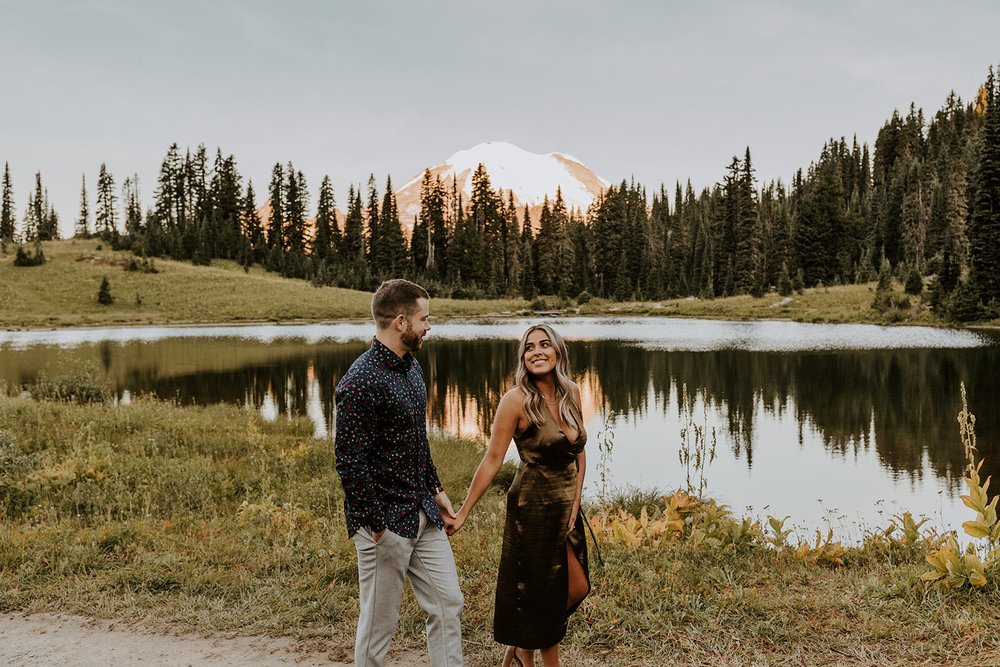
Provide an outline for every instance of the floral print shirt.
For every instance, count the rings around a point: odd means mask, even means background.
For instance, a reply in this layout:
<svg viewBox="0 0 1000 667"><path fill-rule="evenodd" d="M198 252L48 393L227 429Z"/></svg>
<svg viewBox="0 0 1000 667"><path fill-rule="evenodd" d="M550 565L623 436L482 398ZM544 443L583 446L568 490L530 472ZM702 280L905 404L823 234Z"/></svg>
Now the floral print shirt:
<svg viewBox="0 0 1000 667"><path fill-rule="evenodd" d="M345 511L348 534L352 535L363 525L374 533L386 529L404 537L416 538L419 525L419 511L423 509L430 521L440 527L444 526L440 511L433 498L435 490L441 483L431 457L426 428L427 391L420 365L409 352L402 358L375 338L370 349L358 358L336 385L335 465L345 492Z"/></svg>

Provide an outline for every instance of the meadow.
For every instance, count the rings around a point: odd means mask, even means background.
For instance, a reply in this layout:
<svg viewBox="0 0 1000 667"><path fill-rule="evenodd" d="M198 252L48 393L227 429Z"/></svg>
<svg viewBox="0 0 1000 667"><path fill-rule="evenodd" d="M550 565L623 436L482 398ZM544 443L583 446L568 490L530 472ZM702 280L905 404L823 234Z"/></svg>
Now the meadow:
<svg viewBox="0 0 1000 667"><path fill-rule="evenodd" d="M112 250L98 240L67 240L42 243L47 262L40 266L14 267L12 247L0 256L0 328L23 328L271 322L320 322L369 318L370 293L332 287L317 287L304 280L286 279L255 266L247 270L232 261L215 260L210 267L163 259L137 261L131 253ZM684 298L652 302L613 302L601 299L579 300L547 297L529 302L523 299L461 300L433 294L432 316L439 319L524 316L538 312L582 316L640 315L745 320L752 319L784 319L809 322L855 322L945 325L919 296L905 299L907 306L884 313L872 309L875 284L818 287L785 298L773 293L758 298L743 296L713 299ZM100 283L106 275L114 302L106 306L97 302ZM895 284L898 299L903 300L901 285Z"/></svg>
<svg viewBox="0 0 1000 667"><path fill-rule="evenodd" d="M358 605L354 551L345 531L331 440L316 438L307 419L262 420L257 412L231 406L187 407L143 398L118 406L94 374L60 377L46 377L23 392L8 391L0 401L0 608L3 612L64 611L164 629L293 637L301 646L349 657ZM829 665L1000 665L1000 570L981 543L972 558L948 535L931 534L905 514L870 534L858 546L844 546L831 534L794 535L778 517L763 527L697 495L697 488L664 494L649 490L611 495L585 507L598 539L602 561L591 551L593 593L572 620L564 646L566 665ZM493 592L502 529L504 489L513 474L509 464L453 543L466 602L462 626L470 665L498 665L500 652L491 639ZM482 451L482 443L441 435L432 438L433 455L452 500L459 504ZM407 591L396 641L400 646L420 648L423 629L421 613ZM994 514L980 517L987 533L1000 531Z"/></svg>

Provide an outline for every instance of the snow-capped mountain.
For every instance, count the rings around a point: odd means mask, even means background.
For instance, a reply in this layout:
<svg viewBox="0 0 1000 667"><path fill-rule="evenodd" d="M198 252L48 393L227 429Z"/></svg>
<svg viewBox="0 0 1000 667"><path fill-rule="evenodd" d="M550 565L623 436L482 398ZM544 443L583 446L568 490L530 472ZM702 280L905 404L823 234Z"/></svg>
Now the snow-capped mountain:
<svg viewBox="0 0 1000 667"><path fill-rule="evenodd" d="M486 142L456 153L442 163L431 168L432 177L440 176L450 190L453 177L466 202L471 194L472 176L479 163L484 164L494 190L512 191L519 213L527 203L535 220L545 197L553 200L559 187L568 209L585 210L610 184L573 156L556 152L543 155L532 153L506 142ZM419 212L419 199L423 171L395 191L402 224L412 226L414 218Z"/></svg>

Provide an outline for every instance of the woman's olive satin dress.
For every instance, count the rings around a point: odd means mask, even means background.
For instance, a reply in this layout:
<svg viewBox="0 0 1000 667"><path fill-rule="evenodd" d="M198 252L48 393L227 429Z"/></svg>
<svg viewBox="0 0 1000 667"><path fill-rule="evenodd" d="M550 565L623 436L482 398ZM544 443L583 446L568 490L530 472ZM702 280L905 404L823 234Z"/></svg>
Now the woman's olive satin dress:
<svg viewBox="0 0 1000 667"><path fill-rule="evenodd" d="M578 607L567 610L568 581L566 544L570 544L586 575L588 592L590 587L587 551L582 513L578 513L573 530L567 529L576 493L577 455L583 450L587 434L582 428L575 443L570 443L551 416L540 428L532 425L514 439L522 463L507 494L507 509L497 585L494 621L494 638L499 643L528 649L547 648L560 642L565 637L568 616Z"/></svg>

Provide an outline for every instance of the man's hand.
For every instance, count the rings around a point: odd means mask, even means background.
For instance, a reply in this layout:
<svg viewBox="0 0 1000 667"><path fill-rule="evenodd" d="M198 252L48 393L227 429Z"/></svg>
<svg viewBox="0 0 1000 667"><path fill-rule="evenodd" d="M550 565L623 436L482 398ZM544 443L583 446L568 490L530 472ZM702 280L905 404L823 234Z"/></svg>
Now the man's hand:
<svg viewBox="0 0 1000 667"><path fill-rule="evenodd" d="M458 517L454 510L450 500L445 492L442 490L433 497L441 511L447 535L451 536L460 528L462 523L464 523L464 519L456 525Z"/></svg>
<svg viewBox="0 0 1000 667"><path fill-rule="evenodd" d="M457 516L447 495L444 491L441 491L433 497L445 518L455 519Z"/></svg>

